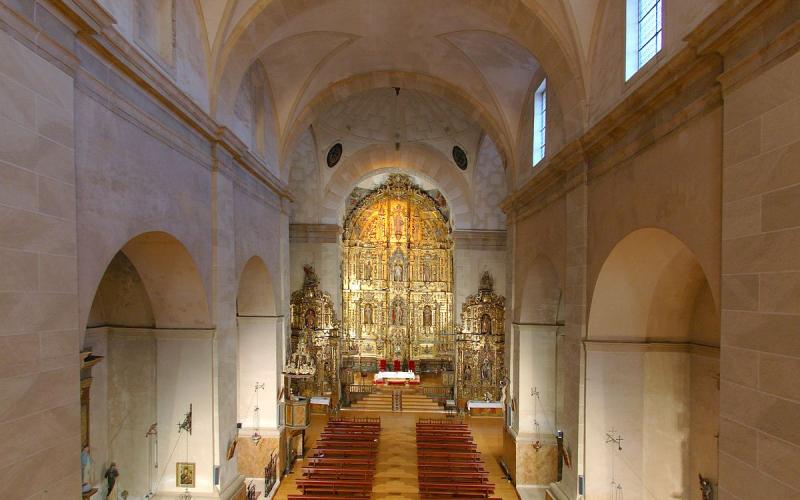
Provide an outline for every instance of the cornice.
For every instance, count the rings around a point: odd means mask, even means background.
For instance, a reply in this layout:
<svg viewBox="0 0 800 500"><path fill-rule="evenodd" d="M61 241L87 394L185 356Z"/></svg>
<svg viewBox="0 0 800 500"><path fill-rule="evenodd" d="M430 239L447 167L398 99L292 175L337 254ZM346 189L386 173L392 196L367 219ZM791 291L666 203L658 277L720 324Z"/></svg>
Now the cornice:
<svg viewBox="0 0 800 500"><path fill-rule="evenodd" d="M51 0L62 14L75 22L79 27L77 37L79 41L92 49L107 64L129 78L138 86L206 140L227 150L240 166L279 196L291 201L292 197L287 184L271 173L262 160L251 153L246 145L225 127L216 122L208 113L199 106L153 63L113 27L114 19L96 0Z"/></svg>
<svg viewBox="0 0 800 500"><path fill-rule="evenodd" d="M334 224L289 224L289 238L291 243L339 243L342 230L341 226Z"/></svg>
<svg viewBox="0 0 800 500"><path fill-rule="evenodd" d="M452 234L452 238L455 245L456 249L461 250L465 249L470 250L505 250L507 241L507 232L504 230L455 230Z"/></svg>
<svg viewBox="0 0 800 500"><path fill-rule="evenodd" d="M61 45L44 30L26 18L18 14L15 10L0 2L0 28L7 32L18 41L70 75L74 76L80 64L78 59L70 48Z"/></svg>
<svg viewBox="0 0 800 500"><path fill-rule="evenodd" d="M602 175L687 122L722 105L722 88L731 85L746 65L753 66L762 60L764 51L770 51L783 55L800 46L800 25L796 24L787 29L775 40L750 58L738 64L736 68L726 69L723 65L723 52L753 35L766 20L777 16L789 0L728 0L705 19L685 39L687 46L672 57L619 102L611 111L544 163L532 178L502 201L501 207L510 218L517 219L531 215L575 187L575 178L565 182L568 173L581 163L592 165L584 179ZM664 113L677 99L682 99L680 108L673 113ZM656 118L653 128L637 130L641 124Z"/></svg>

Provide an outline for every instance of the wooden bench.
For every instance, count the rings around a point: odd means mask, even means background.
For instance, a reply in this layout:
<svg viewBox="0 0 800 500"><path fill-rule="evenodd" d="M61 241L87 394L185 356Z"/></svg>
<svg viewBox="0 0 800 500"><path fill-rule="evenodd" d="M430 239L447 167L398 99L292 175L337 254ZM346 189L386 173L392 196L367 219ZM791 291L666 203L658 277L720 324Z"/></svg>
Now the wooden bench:
<svg viewBox="0 0 800 500"><path fill-rule="evenodd" d="M328 480L306 479L296 479L296 485L303 494L308 493L345 494L355 493L368 494L372 492L372 481Z"/></svg>
<svg viewBox="0 0 800 500"><path fill-rule="evenodd" d="M437 443L433 442L418 442L417 444L418 450L431 450L454 451L470 451L472 452L477 451L477 446L475 443L461 442L441 442Z"/></svg>
<svg viewBox="0 0 800 500"><path fill-rule="evenodd" d="M308 459L309 465L331 467L336 466L340 467L361 466L368 466L374 468L375 464L375 458L317 458L313 457Z"/></svg>
<svg viewBox="0 0 800 500"><path fill-rule="evenodd" d="M458 471L419 471L418 476L420 481L426 481L447 482L451 480L460 484L466 482L488 483L489 472L485 471L457 472Z"/></svg>
<svg viewBox="0 0 800 500"><path fill-rule="evenodd" d="M429 495L449 494L463 496L475 496L478 498L485 498L494 492L495 488L494 484L488 483L475 484L471 483L452 483L430 482L420 481L419 486L420 492Z"/></svg>
<svg viewBox="0 0 800 500"><path fill-rule="evenodd" d="M371 499L371 494L354 493L350 491L350 493L340 495L332 494L291 494L287 496L288 500L319 500L338 499L340 500L344 498L351 499Z"/></svg>
<svg viewBox="0 0 800 500"><path fill-rule="evenodd" d="M481 455L480 452L471 452L449 451L438 451L418 450L418 458L436 458L454 460L472 460L481 459Z"/></svg>
<svg viewBox="0 0 800 500"><path fill-rule="evenodd" d="M429 470L433 471L450 470L457 471L485 471L484 464L482 461L463 462L441 461L423 461L418 463L418 471L425 471Z"/></svg>

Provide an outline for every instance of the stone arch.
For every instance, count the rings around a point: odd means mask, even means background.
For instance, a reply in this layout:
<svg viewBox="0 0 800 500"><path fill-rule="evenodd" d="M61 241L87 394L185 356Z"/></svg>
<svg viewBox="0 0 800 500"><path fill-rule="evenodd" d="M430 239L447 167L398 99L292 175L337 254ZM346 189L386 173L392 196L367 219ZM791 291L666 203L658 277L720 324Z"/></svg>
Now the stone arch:
<svg viewBox="0 0 800 500"><path fill-rule="evenodd" d="M519 285L515 310L515 321L521 323L530 323L546 325L555 325L559 320L563 320L563 294L562 279L553 261L546 255L539 253L530 261Z"/></svg>
<svg viewBox="0 0 800 500"><path fill-rule="evenodd" d="M552 82L555 96L559 101L564 114L564 127L569 138L576 136L583 127L585 120L585 92L580 57L568 36L562 35L543 9L522 0L492 0L483 2L474 2L468 5L507 30L504 35L530 52L542 65ZM229 115L236 90L248 67L268 47L279 40L282 35L291 35L289 23L309 10L312 5L299 7L291 0L275 0L259 3L239 19L236 25L231 27L229 36L216 61L210 94L214 99L211 104L212 113L219 119ZM487 130L501 149L506 159L510 159L510 138L496 132L503 129L489 126ZM283 135L281 150L281 162L291 150L296 132ZM292 129L303 130L311 120L304 119L301 113ZM411 79L426 78L423 73L410 73ZM479 102L476 107L467 109L483 110ZM342 31L341 36L346 37L353 36Z"/></svg>
<svg viewBox="0 0 800 500"><path fill-rule="evenodd" d="M505 164L509 163L511 148L508 135L503 132L502 125L498 123L484 105L468 93L453 84L432 76L414 73L395 71L386 71L361 74L334 83L308 101L304 107L296 112L286 129L282 143L281 158L287 157L293 150L300 137L323 110L354 95L376 88L397 87L418 90L443 98L462 110L470 120L478 123L495 144Z"/></svg>
<svg viewBox="0 0 800 500"><path fill-rule="evenodd" d="M392 170L410 172L422 176L435 183L443 191L451 208L451 214L455 220L458 215L467 215L471 209L471 200L469 186L461 174L454 171L452 176L448 175L448 169L456 169L445 156L430 146L417 144L404 145L401 151L396 151L392 146L377 144L360 150L342 162L327 184L323 207L326 211L332 209L338 210L339 220L343 214L342 203L356 184L373 175Z"/></svg>
<svg viewBox="0 0 800 500"><path fill-rule="evenodd" d="M254 256L247 260L239 276L236 304L238 343L237 369L238 395L237 421L243 423L243 433L254 432L264 433L263 429L277 429L277 411L274 404L266 404L276 400L280 384L278 374L282 357L281 341L282 321L278 314L276 291L269 269L260 256ZM249 467L249 478L263 473L266 455L250 448L251 443L244 439L241 454L257 453L254 458L239 466ZM259 404L255 405L257 391Z"/></svg>
<svg viewBox="0 0 800 500"><path fill-rule="evenodd" d="M114 460L126 476L124 486L133 496L142 497L157 487L163 491L176 491L174 473L163 476L157 486L151 480L148 465L153 449L165 463L165 471L175 471L175 457L166 460L175 442L184 438L173 425L158 427L159 439L157 449L143 437L154 423L178 421L192 404L193 411L193 451L197 465L197 488L202 491L213 491L213 396L211 382L213 355L210 312L201 275L189 251L177 238L166 232L153 231L140 234L127 242L114 254L99 281L90 310L82 344L104 360L93 368L93 395L85 417L93 422L90 428L91 451L98 469ZM96 469L95 479L103 472Z"/></svg>
<svg viewBox="0 0 800 500"><path fill-rule="evenodd" d="M93 303L90 313L90 325L110 324L120 326L151 326L157 328L208 328L211 323L209 306L202 278L193 258L186 247L175 237L165 232L154 231L141 234L128 241L111 259L104 274L95 290L95 302L100 298L101 303ZM120 317L124 312L115 309L111 302L114 298L135 301L130 304L143 315L140 319ZM143 324L135 324L140 320L145 320Z"/></svg>
<svg viewBox="0 0 800 500"><path fill-rule="evenodd" d="M646 492L668 492L671 497L689 498L699 473L714 480L717 476L717 444L714 436L718 429L719 409L719 315L707 278L696 256L683 241L665 230L657 228L641 228L627 235L613 247L601 268L591 296L585 359L585 448L587 495L593 498L612 498L607 485L613 481L625 485L623 495L637 498L648 496ZM620 432L624 441L622 449L609 448L607 437L610 428Z"/></svg>
<svg viewBox="0 0 800 500"><path fill-rule="evenodd" d="M656 228L643 228L632 232L614 246L602 266L594 286L590 303L588 334L590 340L693 342L705 345L719 346L719 330L718 309L708 280L695 254L678 238L665 230Z"/></svg>
<svg viewBox="0 0 800 500"><path fill-rule="evenodd" d="M470 221L469 215L472 208L471 191L464 176L457 172L455 166L440 152L429 146L418 144L406 144L398 151L391 145L378 144L360 150L346 159L337 167L326 188L322 204L323 213L337 214L336 220L322 220L329 223L341 223L344 213L345 200L355 186L364 179L378 173L394 170L422 175L436 184L445 196L451 210L451 222L456 226Z"/></svg>
<svg viewBox="0 0 800 500"><path fill-rule="evenodd" d="M277 309L274 285L268 269L263 260L257 256L252 256L245 264L239 276L237 296L237 316L273 316L277 314Z"/></svg>

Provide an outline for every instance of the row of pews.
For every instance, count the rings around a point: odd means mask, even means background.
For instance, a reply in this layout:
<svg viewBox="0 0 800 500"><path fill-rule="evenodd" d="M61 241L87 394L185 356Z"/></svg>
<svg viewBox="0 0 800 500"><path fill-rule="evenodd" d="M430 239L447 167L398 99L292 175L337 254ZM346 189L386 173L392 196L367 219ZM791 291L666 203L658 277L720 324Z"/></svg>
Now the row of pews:
<svg viewBox="0 0 800 500"><path fill-rule="evenodd" d="M330 419L310 454L306 464L302 469L303 477L295 482L301 494L288 495L288 500L341 499L367 499L371 498L381 425L380 418L354 418L350 419Z"/></svg>
<svg viewBox="0 0 800 500"><path fill-rule="evenodd" d="M496 486L489 482L489 476L468 425L447 420L435 419L420 419L416 425L419 488L421 500L462 499L485 499L500 500L492 497Z"/></svg>

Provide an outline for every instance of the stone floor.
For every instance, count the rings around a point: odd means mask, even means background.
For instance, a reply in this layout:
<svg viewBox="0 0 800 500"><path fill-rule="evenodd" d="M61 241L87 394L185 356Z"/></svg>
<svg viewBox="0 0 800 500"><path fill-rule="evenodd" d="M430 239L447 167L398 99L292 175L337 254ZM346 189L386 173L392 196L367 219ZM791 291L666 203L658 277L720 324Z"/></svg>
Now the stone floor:
<svg viewBox="0 0 800 500"><path fill-rule="evenodd" d="M368 416L380 416L382 425L373 494L373 499L402 499L419 500L416 461L415 424L418 418L441 418L442 414L398 413L372 413ZM507 500L519 498L511 484L503 478L498 459L502 451L503 435L503 419L494 417L466 417L490 475L490 480L496 485L495 496ZM295 480L300 474L300 468L303 462L298 460L292 473L285 477L274 498L278 500L286 500L288 494L296 492ZM308 432L308 451L312 448L327 419L325 416L313 416L311 426Z"/></svg>

